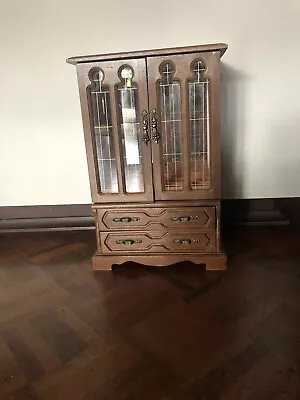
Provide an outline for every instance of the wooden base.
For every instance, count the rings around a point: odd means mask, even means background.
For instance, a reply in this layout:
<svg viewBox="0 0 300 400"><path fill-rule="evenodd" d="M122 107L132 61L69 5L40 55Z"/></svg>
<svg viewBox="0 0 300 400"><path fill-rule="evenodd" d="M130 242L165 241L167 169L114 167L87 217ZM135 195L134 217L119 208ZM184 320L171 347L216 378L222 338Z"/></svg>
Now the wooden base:
<svg viewBox="0 0 300 400"><path fill-rule="evenodd" d="M94 270L111 270L114 266L122 264L126 262L133 262L148 266L152 266L159 267L171 265L184 261L188 262L192 262L196 264L206 264L206 270L227 270L227 259L224 253L212 254L183 254L141 255L104 255L96 253L95 254L92 259L92 265Z"/></svg>

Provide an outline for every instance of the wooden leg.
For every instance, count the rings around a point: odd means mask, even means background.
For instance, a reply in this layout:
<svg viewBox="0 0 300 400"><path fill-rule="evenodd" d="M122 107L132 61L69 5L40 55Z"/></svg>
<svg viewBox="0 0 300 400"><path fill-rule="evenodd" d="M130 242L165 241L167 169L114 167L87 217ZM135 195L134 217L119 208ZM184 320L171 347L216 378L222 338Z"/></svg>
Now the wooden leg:
<svg viewBox="0 0 300 400"><path fill-rule="evenodd" d="M106 270L112 270L112 262L110 257L106 257L100 256L95 254L92 258L92 266L94 270L101 270L105 271Z"/></svg>
<svg viewBox="0 0 300 400"><path fill-rule="evenodd" d="M211 259L207 259L206 264L206 270L210 271L219 270L227 270L227 258L224 254L220 254L210 258Z"/></svg>

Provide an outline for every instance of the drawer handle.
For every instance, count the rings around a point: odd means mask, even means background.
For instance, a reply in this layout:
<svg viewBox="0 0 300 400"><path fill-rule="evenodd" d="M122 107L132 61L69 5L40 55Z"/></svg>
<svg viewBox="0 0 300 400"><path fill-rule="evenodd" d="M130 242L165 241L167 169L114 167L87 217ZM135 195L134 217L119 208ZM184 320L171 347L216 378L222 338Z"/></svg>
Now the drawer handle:
<svg viewBox="0 0 300 400"><path fill-rule="evenodd" d="M174 216L176 217L172 217L171 220L175 222L188 222L193 220L197 220L201 217L197 216Z"/></svg>
<svg viewBox="0 0 300 400"><path fill-rule="evenodd" d="M122 217L118 218L113 218L113 221L116 222L126 223L139 221L141 219L138 217Z"/></svg>
<svg viewBox="0 0 300 400"><path fill-rule="evenodd" d="M199 239L175 239L174 238L173 243L178 244L185 244L183 245L189 244L196 243L200 241Z"/></svg>
<svg viewBox="0 0 300 400"><path fill-rule="evenodd" d="M126 240L117 240L116 242L117 244L130 245L141 243L142 243L142 240L124 239Z"/></svg>

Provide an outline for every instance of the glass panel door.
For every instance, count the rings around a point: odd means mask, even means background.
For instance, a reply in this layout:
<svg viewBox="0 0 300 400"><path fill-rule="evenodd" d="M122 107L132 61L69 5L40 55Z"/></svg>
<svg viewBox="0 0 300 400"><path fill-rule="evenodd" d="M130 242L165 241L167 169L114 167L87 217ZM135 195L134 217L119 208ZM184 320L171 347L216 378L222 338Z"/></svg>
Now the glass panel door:
<svg viewBox="0 0 300 400"><path fill-rule="evenodd" d="M135 59L137 60L111 61L79 65L78 69L82 110L87 149L93 202L118 202L151 201L153 196L151 152L151 143L149 143L149 124L147 86L145 59Z"/></svg>
<svg viewBox="0 0 300 400"><path fill-rule="evenodd" d="M151 57L147 60L149 85L149 104L152 117L152 153L155 170L154 178L155 198L159 200L182 200L216 198L219 191L219 118L218 112L219 106L219 86L218 53L201 53L156 57Z"/></svg>

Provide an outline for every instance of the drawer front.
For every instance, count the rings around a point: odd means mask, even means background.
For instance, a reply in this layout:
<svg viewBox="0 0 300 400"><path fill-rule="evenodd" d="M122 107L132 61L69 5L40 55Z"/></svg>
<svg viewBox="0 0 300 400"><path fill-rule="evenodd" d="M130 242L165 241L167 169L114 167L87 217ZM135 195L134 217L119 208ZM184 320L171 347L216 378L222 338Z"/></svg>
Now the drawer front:
<svg viewBox="0 0 300 400"><path fill-rule="evenodd" d="M104 232L100 232L101 249L103 253L137 253L154 252L161 253L168 252L183 253L196 252L211 253L216 251L216 232L212 229L211 231L199 232L184 231L179 233L177 232L133 232L116 232L110 233Z"/></svg>
<svg viewBox="0 0 300 400"><path fill-rule="evenodd" d="M96 209L98 222L100 231L113 229L118 230L124 229L127 230L154 230L177 229L175 228L186 229L194 228L206 230L215 229L215 207L192 207L170 208L137 208L135 209L118 209L108 210Z"/></svg>

